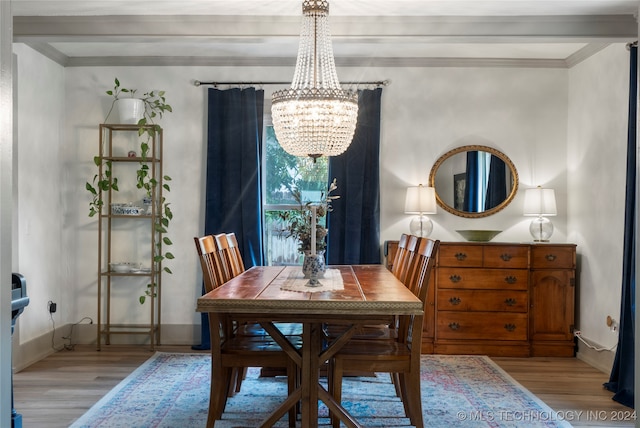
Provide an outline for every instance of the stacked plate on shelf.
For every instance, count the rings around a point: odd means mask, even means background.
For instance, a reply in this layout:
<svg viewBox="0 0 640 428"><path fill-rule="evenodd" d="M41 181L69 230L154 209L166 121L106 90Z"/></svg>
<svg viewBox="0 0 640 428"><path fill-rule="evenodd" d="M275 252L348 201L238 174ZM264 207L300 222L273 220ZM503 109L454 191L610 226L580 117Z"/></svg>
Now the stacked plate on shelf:
<svg viewBox="0 0 640 428"><path fill-rule="evenodd" d="M110 263L110 271L117 273L149 273L150 269L141 267L140 263L128 262L119 262L117 263Z"/></svg>

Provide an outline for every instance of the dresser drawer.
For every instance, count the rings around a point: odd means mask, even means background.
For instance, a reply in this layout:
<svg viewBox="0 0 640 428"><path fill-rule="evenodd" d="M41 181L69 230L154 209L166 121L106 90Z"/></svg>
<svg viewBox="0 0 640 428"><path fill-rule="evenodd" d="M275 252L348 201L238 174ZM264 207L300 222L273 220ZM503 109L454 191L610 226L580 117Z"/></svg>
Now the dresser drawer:
<svg viewBox="0 0 640 428"><path fill-rule="evenodd" d="M527 291L509 290L492 290L488 291L480 290L439 290L437 298L437 307L439 311L474 311L497 312L517 312L526 313L528 308L528 296Z"/></svg>
<svg viewBox="0 0 640 428"><path fill-rule="evenodd" d="M575 246L558 246L541 244L532 246L532 268L537 269L573 269L575 266Z"/></svg>
<svg viewBox="0 0 640 428"><path fill-rule="evenodd" d="M438 312L436 336L439 339L460 339L469 340L475 339L498 340L516 340L520 341L527 340L527 314L509 313L467 312Z"/></svg>
<svg viewBox="0 0 640 428"><path fill-rule="evenodd" d="M528 287L528 270L520 269L487 269L469 268L465 269L461 268L439 268L437 274L437 281L438 289L491 289L526 290Z"/></svg>
<svg viewBox="0 0 640 428"><path fill-rule="evenodd" d="M527 269L529 265L529 246L516 246L500 245L498 246L486 246L484 249L484 262L483 266L489 268L520 268Z"/></svg>
<svg viewBox="0 0 640 428"><path fill-rule="evenodd" d="M438 265L443 266L456 267L454 266L465 267L481 267L483 260L483 250L482 246L466 245L457 245L453 246L441 245L438 252Z"/></svg>

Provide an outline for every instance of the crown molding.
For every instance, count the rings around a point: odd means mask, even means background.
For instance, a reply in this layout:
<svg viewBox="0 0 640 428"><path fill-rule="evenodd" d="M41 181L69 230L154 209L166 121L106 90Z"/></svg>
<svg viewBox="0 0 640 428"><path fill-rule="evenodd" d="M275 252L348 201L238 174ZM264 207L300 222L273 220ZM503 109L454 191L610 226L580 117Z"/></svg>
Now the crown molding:
<svg viewBox="0 0 640 428"><path fill-rule="evenodd" d="M592 43L587 45L570 56L566 59L567 67L571 68L599 52L610 45L606 43Z"/></svg>
<svg viewBox="0 0 640 428"><path fill-rule="evenodd" d="M144 66L196 66L219 67L295 67L295 58L259 57L212 57L160 56L138 57L112 56L94 57L71 57L62 65L69 67ZM364 67L401 68L414 67L418 68L429 67L482 67L505 68L567 68L566 60L542 59L511 59L489 58L408 58L404 57L392 58L378 58L365 57L361 58L336 58L336 67Z"/></svg>
<svg viewBox="0 0 640 428"><path fill-rule="evenodd" d="M335 57L337 66L350 67L378 66L383 67L539 67L556 68L571 67L611 43L623 43L637 39L638 25L633 15L594 15L568 16L342 16L331 17L333 45L342 42L365 46L373 55ZM289 52L290 58L282 51L274 55L258 51L255 47L272 43L295 45L299 36L300 16L127 15L123 16L14 16L14 42L22 42L56 62L66 67L124 65L138 66L189 65L220 66L295 66L295 51ZM447 58L420 56L419 46L432 43L589 43L587 47L568 58L557 59L517 58ZM145 43L157 46L184 43L220 44L229 47L223 55L199 56L192 53L181 56L178 47L173 53L168 50L165 56L157 47L149 55L126 53L127 44ZM87 56L66 54L63 47L55 43L93 43L92 50ZM376 55L376 46L412 45L413 52L404 56L394 49L391 57ZM100 43L107 45L123 44L123 55L100 54ZM255 54L243 53L242 47L253 46ZM240 50L233 52L236 44Z"/></svg>
<svg viewBox="0 0 640 428"><path fill-rule="evenodd" d="M332 38L387 37L404 37L408 36L432 38L439 41L453 39L493 40L506 38L510 39L580 41L596 38L614 39L635 37L638 32L637 22L633 15L569 15L565 16L377 16L339 16L330 18ZM182 15L178 16L158 15L124 15L120 16L14 16L14 41L20 41L32 37L46 37L53 41L67 41L78 38L85 40L95 37L232 37L282 37L299 36L301 18L288 16L256 16Z"/></svg>

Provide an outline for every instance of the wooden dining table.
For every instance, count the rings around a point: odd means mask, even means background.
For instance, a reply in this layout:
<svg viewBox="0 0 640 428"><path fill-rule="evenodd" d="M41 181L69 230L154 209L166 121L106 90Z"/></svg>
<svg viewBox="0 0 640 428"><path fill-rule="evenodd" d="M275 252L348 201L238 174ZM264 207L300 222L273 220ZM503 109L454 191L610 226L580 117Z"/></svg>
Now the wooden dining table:
<svg viewBox="0 0 640 428"><path fill-rule="evenodd" d="M396 315L413 315L414 328L421 328L423 320L423 304L407 287L382 265L343 265L326 267L331 274L319 280L322 288L310 287L290 287L292 278L296 277L301 270L300 266L271 266L251 268L219 287L197 299L197 312L207 312L212 319L212 337L220 334L219 325L223 317L232 315L257 321L283 349L300 370L299 386L264 420L261 426L272 426L293 406L300 404L300 419L303 427L318 427L318 406L319 400L348 427L360 427L359 422L340 405L320 383L320 369L353 335L360 325L387 322ZM281 322L303 323L301 346L294 346L276 327ZM323 332L323 326L327 323L345 325L344 334L329 342ZM220 357L220 349L212 346L212 382L215 382L215 361Z"/></svg>

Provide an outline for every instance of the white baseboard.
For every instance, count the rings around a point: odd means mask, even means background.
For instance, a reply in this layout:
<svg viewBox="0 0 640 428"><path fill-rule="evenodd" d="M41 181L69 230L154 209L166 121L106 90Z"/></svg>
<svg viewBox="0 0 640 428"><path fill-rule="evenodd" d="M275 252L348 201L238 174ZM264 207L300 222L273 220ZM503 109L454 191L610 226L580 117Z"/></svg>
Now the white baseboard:
<svg viewBox="0 0 640 428"><path fill-rule="evenodd" d="M48 333L37 338L21 344L12 343L13 366L14 372L18 372L31 365L64 348L70 344L95 345L97 341L97 328L95 324L74 324L70 342L62 337L68 337L71 330L71 323L60 328L57 327L52 347L52 335ZM161 345L192 345L200 343L200 325L161 325ZM611 370L615 356L615 351L595 351L578 340L578 350L576 357L604 373L609 374ZM112 338L112 344L134 344L144 345L149 343L149 337L141 335L117 335ZM596 343L592 345L599 347Z"/></svg>
<svg viewBox="0 0 640 428"><path fill-rule="evenodd" d="M578 341L578 350L576 354L577 358L583 361L606 374L610 374L615 357L615 349L612 351L607 350L599 351L589 348L584 342ZM590 342L595 348L602 348L600 345Z"/></svg>
<svg viewBox="0 0 640 428"><path fill-rule="evenodd" d="M12 343L13 372L18 372L60 350L67 348L71 352L74 344L97 345L97 326L93 324L78 324L74 325L68 324L56 329L52 344L52 336L51 332L29 341L22 343ZM200 325L161 325L160 345L192 345L200 343ZM111 344L117 345L122 344L144 345L149 343L149 337L144 335L116 335L112 337ZM69 337L71 332L71 339L62 339Z"/></svg>

